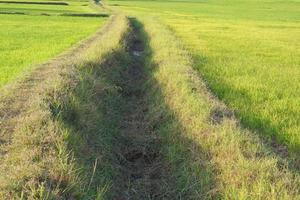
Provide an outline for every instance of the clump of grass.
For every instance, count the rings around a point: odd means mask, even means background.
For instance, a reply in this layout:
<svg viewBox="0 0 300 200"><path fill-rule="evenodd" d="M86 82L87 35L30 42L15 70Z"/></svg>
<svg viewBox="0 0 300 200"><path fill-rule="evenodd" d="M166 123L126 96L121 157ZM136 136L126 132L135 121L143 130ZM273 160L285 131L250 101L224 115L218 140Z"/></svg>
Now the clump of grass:
<svg viewBox="0 0 300 200"><path fill-rule="evenodd" d="M186 199L285 199L300 199L300 176L288 167L288 162L275 155L262 142L259 138L252 133L240 127L232 112L210 94L204 83L192 69L194 65L189 54L167 28L162 25L155 19L138 17L142 20L150 39L149 47L152 51L153 58L149 60L148 73L151 77L145 87L148 91L149 113L148 118L153 127L162 138L162 147L170 168L170 173L173 177L173 189L179 198Z"/></svg>
<svg viewBox="0 0 300 200"><path fill-rule="evenodd" d="M111 147L116 130L115 125L116 110L107 110L112 105L118 104L117 88L107 78L108 74L118 74L117 70L106 67L115 59L111 55L124 49L122 41L128 28L128 22L124 16L114 16L112 20L99 34L96 41L74 61L69 60L67 70L56 78L50 81L44 93L34 98L30 105L25 118L21 120L12 138L11 142L6 148L6 155L0 166L0 197L4 199L16 198L27 199L102 199L110 195L108 191L114 175L111 164Z"/></svg>

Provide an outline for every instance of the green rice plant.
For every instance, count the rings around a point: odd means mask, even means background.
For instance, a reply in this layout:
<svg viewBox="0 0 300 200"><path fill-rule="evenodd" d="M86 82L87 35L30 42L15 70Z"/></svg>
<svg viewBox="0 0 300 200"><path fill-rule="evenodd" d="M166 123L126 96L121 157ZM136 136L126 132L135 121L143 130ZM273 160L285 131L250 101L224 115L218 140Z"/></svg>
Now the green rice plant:
<svg viewBox="0 0 300 200"><path fill-rule="evenodd" d="M300 5L299 1L281 1L273 0L269 1L243 0L217 1L202 1L195 0L191 1L109 1L108 4L114 5L116 9L123 10L129 13L141 14L155 17L171 28L193 55L195 64L194 68L198 70L206 81L209 87L216 96L227 104L236 114L244 125L256 131L271 143L275 141L283 146L274 145L274 150L285 156L287 153L284 146L289 148L291 154L299 155L300 143L300 95L300 75L299 64L300 60L299 35Z"/></svg>
<svg viewBox="0 0 300 200"><path fill-rule="evenodd" d="M145 39L148 43L148 50L147 80L144 87L147 94L147 102L149 106L147 114L147 118L155 133L160 137L162 150L165 159L169 162L168 173L171 177L169 183L170 191L174 192L176 199L286 199L299 199L300 178L298 173L288 167L289 161L281 158L272 152L255 134L241 127L231 111L222 103L211 95L204 82L193 69L193 63L191 55L184 49L182 43L173 35L171 31L158 21L142 15L136 15L145 27Z"/></svg>
<svg viewBox="0 0 300 200"><path fill-rule="evenodd" d="M0 39L1 37L0 49L1 53L0 58L0 87L19 78L24 74L32 70L36 65L56 56L79 41L83 39L88 35L92 33L106 21L106 18L101 17L101 18L68 17L56 16L35 16L13 15L1 15L0 22L1 29L0 30Z"/></svg>
<svg viewBox="0 0 300 200"><path fill-rule="evenodd" d="M40 14L44 14L55 15L63 13L96 13L95 9L93 9L89 2L70 2L68 6L62 5L55 5L27 4L7 4L1 3L0 6L0 11L3 12L24 12L27 14L35 15Z"/></svg>

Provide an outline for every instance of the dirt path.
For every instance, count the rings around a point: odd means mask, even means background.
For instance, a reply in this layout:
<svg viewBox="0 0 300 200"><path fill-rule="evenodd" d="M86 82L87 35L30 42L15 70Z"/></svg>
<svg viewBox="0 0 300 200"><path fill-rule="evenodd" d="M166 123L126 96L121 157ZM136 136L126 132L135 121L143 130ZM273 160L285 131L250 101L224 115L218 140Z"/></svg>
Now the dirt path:
<svg viewBox="0 0 300 200"><path fill-rule="evenodd" d="M151 131L150 126L145 116L147 110L147 106L145 100L145 92L143 89L145 78L144 67L145 63L144 46L143 42L139 37L139 30L137 27L133 27L134 36L132 41L129 45L129 52L131 61L131 65L126 68L123 75L122 95L125 103L122 121L120 125L121 139L122 137L121 145L117 151L121 171L121 175L117 181L118 193L116 199L160 199L164 198L162 189L164 179L163 174L162 158L159 151L159 138Z"/></svg>

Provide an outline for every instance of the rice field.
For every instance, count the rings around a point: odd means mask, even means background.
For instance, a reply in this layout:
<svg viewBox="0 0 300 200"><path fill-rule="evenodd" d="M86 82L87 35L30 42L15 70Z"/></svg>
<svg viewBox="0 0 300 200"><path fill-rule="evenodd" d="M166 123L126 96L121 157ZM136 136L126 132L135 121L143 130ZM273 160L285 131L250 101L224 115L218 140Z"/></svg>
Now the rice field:
<svg viewBox="0 0 300 200"><path fill-rule="evenodd" d="M106 20L106 18L92 17L82 17L58 16L59 14L68 13L91 13L96 12L89 6L88 2L74 2L75 6L71 1L71 6L44 5L6 4L0 4L0 12L20 12L26 14L0 14L0 36L1 40L0 45L0 87L22 76L22 74L27 73L37 64L44 62L57 55L91 34L101 27Z"/></svg>
<svg viewBox="0 0 300 200"><path fill-rule="evenodd" d="M66 3L69 5L62 5L32 4L25 4L5 3L1 3L1 0L0 1L0 13L3 12L22 12L26 14L37 15L43 14L52 15L58 15L62 13L95 13L96 11L91 6L90 2L86 1L78 2L80 1L58 1L58 3ZM41 2L46 2L48 1L39 1ZM27 2L31 2L33 1L29 1ZM55 4L55 1L51 1L54 2Z"/></svg>
<svg viewBox="0 0 300 200"><path fill-rule="evenodd" d="M258 1L254 0L248 1L237 0L227 1L195 1L108 1L114 8L124 10L131 14L151 15L159 19L171 29L183 42L186 48L193 54L195 67L207 82L214 94L233 109L244 125L260 133L265 137L285 145L296 152L300 149L300 39L300 1Z"/></svg>
<svg viewBox="0 0 300 200"><path fill-rule="evenodd" d="M300 199L300 40L300 0L257 0L115 0L99 1L76 0L58 1L22 0L10 1L0 0L0 199L108 199L210 199L249 199L296 200Z"/></svg>

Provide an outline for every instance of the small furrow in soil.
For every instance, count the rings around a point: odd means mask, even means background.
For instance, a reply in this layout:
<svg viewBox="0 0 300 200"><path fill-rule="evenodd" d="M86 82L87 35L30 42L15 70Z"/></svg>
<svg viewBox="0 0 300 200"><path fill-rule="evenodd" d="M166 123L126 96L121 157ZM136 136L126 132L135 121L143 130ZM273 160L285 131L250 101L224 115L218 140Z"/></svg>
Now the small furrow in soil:
<svg viewBox="0 0 300 200"><path fill-rule="evenodd" d="M144 42L139 35L140 28L133 26L133 35L128 48L130 59L130 65L124 69L122 79L122 95L125 102L123 116L120 126L121 139L122 139L120 147L118 147L117 154L120 167L121 175L116 182L117 186L117 193L116 199L163 199L164 197L162 189L163 187L163 172L162 156L159 151L160 143L159 137L151 131L150 125L146 119L147 105L145 100L146 96L143 86L146 79L144 70L145 68L145 63Z"/></svg>

